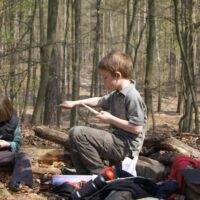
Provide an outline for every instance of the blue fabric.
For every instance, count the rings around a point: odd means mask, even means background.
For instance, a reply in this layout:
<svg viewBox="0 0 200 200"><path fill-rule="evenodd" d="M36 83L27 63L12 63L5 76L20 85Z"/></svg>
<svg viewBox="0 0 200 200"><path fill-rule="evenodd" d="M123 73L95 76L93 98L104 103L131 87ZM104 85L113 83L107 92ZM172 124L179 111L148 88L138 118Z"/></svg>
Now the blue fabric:
<svg viewBox="0 0 200 200"><path fill-rule="evenodd" d="M166 181L159 185L158 186L157 195L156 193L155 197L160 198L164 198L164 199L169 197L171 194L176 193L180 190L179 189L177 182L174 180L168 180L170 181Z"/></svg>
<svg viewBox="0 0 200 200"><path fill-rule="evenodd" d="M187 168L185 169L182 170L183 177L184 175L185 181L189 184L195 184L200 185L200 168L194 169L195 168L189 169L191 168Z"/></svg>
<svg viewBox="0 0 200 200"><path fill-rule="evenodd" d="M117 177L120 178L133 177L133 175L129 173L128 172L123 170L119 168L115 169L116 171Z"/></svg>
<svg viewBox="0 0 200 200"><path fill-rule="evenodd" d="M0 139L3 140L8 141L12 141L14 137L14 132L19 122L19 120L17 116L15 115L13 115L10 120L5 121L0 123Z"/></svg>

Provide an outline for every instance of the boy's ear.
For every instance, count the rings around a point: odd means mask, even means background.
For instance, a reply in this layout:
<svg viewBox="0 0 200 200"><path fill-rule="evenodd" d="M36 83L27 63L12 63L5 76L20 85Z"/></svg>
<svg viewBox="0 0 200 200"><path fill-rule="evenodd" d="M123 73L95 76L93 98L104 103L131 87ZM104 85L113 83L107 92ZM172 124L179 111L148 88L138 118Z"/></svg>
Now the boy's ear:
<svg viewBox="0 0 200 200"><path fill-rule="evenodd" d="M117 71L115 73L115 78L118 79L122 77L121 72Z"/></svg>

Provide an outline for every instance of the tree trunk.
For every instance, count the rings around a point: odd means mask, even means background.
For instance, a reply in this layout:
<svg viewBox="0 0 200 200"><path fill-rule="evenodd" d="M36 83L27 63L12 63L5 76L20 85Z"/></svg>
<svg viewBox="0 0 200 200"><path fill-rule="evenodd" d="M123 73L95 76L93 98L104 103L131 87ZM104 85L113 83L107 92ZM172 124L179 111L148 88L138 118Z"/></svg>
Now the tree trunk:
<svg viewBox="0 0 200 200"><path fill-rule="evenodd" d="M58 68L60 67L58 52L58 49L57 49L55 44L56 40L57 20L58 12L58 5L59 1L57 0L49 0L48 3L48 15L47 36L47 41L48 45L46 49L48 59L47 62L48 67L49 71L48 81L45 93L45 104L44 119L44 123L45 125L50 124L56 124L57 120L57 110L56 105L59 100L59 96L60 96L59 92L57 76L58 72Z"/></svg>
<svg viewBox="0 0 200 200"><path fill-rule="evenodd" d="M24 103L23 111L21 119L22 122L24 122L27 109L28 100L29 96L30 84L31 80L31 76L32 60L32 52L33 38L34 32L32 31L34 31L33 27L34 27L33 25L35 17L37 5L37 1L35 0L34 4L32 18L31 16L30 23L30 41L28 53L28 59L27 74L27 78L26 87Z"/></svg>
<svg viewBox="0 0 200 200"><path fill-rule="evenodd" d="M200 159L200 152L196 149L195 149L188 145L182 142L174 137L170 135L164 134L164 135L153 137L151 137L145 138L144 145L144 147L150 148L152 147L157 150L154 151L156 151L161 150L174 151L180 154L187 155L185 156L193 157L197 159Z"/></svg>
<svg viewBox="0 0 200 200"><path fill-rule="evenodd" d="M135 47L135 52L133 60L133 77L135 80L137 72L136 71L136 63L138 55L138 51L141 43L144 31L146 27L146 21L139 33L139 37L138 35L139 38L137 43Z"/></svg>
<svg viewBox="0 0 200 200"><path fill-rule="evenodd" d="M81 0L77 0L74 2L75 16L75 42L74 57L72 65L73 70L72 77L72 89L73 93L72 94L72 100L77 100L79 97L80 78L80 74L81 58ZM77 124L78 122L77 112L77 108L76 107L71 110L70 125L71 126L73 126Z"/></svg>
<svg viewBox="0 0 200 200"><path fill-rule="evenodd" d="M154 55L155 37L155 1L153 0L148 0L148 25L149 23L148 32L148 39L146 52L147 52L146 66L145 83L145 92L144 90L145 96L145 102L147 106L147 114L149 118L151 116L149 115L153 112L152 103L152 74L154 63Z"/></svg>
<svg viewBox="0 0 200 200"><path fill-rule="evenodd" d="M51 148L47 149L35 147L26 147L28 146L20 148L20 151L26 153L30 159L39 162L37 163L53 164L53 162L58 162L62 161L63 162L70 158L70 157L69 153L66 152L63 147L61 148Z"/></svg>
<svg viewBox="0 0 200 200"><path fill-rule="evenodd" d="M192 157L199 159L200 159L200 152L196 149L186 144L167 133L164 133L161 135L154 133L154 135L149 135L145 138L143 147L144 149L144 153L142 149L142 154L146 155L146 156L161 150L163 150L175 152L178 154L182 154L187 156ZM36 135L37 136L44 139L54 142L63 146L68 150L70 149L69 140L69 135L63 132L64 131L60 131L44 126L39 126L33 129Z"/></svg>
<svg viewBox="0 0 200 200"><path fill-rule="evenodd" d="M193 126L192 127L193 115L193 110L194 108L195 118L195 132L198 133L200 132L199 125L199 114L197 102L197 97L194 80L195 79L194 74L193 48L193 33L192 26L193 28L192 17L192 9L193 3L184 1L182 1L182 33L182 37L181 37L179 29L178 8L178 1L174 0L175 14L175 26L177 38L181 53L181 55L183 62L183 70L184 74L183 87L184 107L183 105L184 111L184 113L179 122L179 127L180 131L184 132L185 131L191 131Z"/></svg>
<svg viewBox="0 0 200 200"><path fill-rule="evenodd" d="M36 135L37 136L41 138L46 139L50 141L54 142L63 146L68 149L69 149L69 138L68 134L64 133L65 132L60 131L50 128L49 128L45 126L38 126L34 128L34 131Z"/></svg>
<svg viewBox="0 0 200 200"><path fill-rule="evenodd" d="M12 52L9 59L10 66L9 67L9 81L10 85L9 83L10 88L8 89L10 89L9 94L10 92L10 98L12 102L13 102L15 95L15 54L16 53ZM12 10L13 2L9 1L9 5L10 7L9 12L10 10L9 17L9 25L10 37L10 41L8 41L9 46L10 48L10 52L13 48L14 50L15 45L14 40L15 42L14 37L15 33L14 24L14 11Z"/></svg>
<svg viewBox="0 0 200 200"><path fill-rule="evenodd" d="M55 106L60 103L60 94L59 81L57 76L58 72L58 68L60 67L59 56L59 49L54 46L50 61L49 66L50 71L49 72L50 76L49 77L48 83L46 89L45 101L44 120L44 124L47 125L51 124L52 125L57 125L58 117L58 111L59 107Z"/></svg>
<svg viewBox="0 0 200 200"><path fill-rule="evenodd" d="M69 65L66 65L67 61L68 63L68 59L67 55L69 50L67 43L67 41L69 34L69 19L70 1L67 1L66 6L65 4L66 18L64 34L63 52L63 60L61 70L61 74L59 75L61 78L61 102L63 102L65 98L65 84L69 79ZM59 128L60 124L61 112L61 108L58 108L58 118L57 125ZM69 83L68 81L67 88L68 86L67 92L67 96L69 93ZM66 74L68 74L67 81L66 78Z"/></svg>
<svg viewBox="0 0 200 200"><path fill-rule="evenodd" d="M177 110L176 112L180 114L181 114L182 110L182 101L183 103L182 98L182 94L180 90L178 93L178 97Z"/></svg>
<svg viewBox="0 0 200 200"><path fill-rule="evenodd" d="M93 61L92 79L91 88L91 92L90 96L99 96L99 75L97 66L99 61L100 42L101 30L101 20L102 16L100 11L101 1L102 0L96 0L96 19L95 36L94 46Z"/></svg>
<svg viewBox="0 0 200 200"><path fill-rule="evenodd" d="M139 0L133 0L132 3L132 10L131 15L130 15L130 2L131 4L130 0L128 0L127 3L127 26L126 43L126 53L130 55L131 56L132 56L133 46L132 44L131 46L132 37L133 33L133 29L135 21L136 13L138 5ZM130 17L132 15L131 20Z"/></svg>
<svg viewBox="0 0 200 200"><path fill-rule="evenodd" d="M49 74L48 63L47 65L48 60L45 49L46 40L45 31L44 12L44 4L43 0L38 0L39 6L39 10L40 28L40 58L41 62L40 73L40 82L37 96L36 103L34 107L32 119L32 124L39 125L37 124L42 124L43 114L43 110L45 99L46 86L47 86Z"/></svg>
<svg viewBox="0 0 200 200"><path fill-rule="evenodd" d="M161 67L162 63L161 65L160 50L159 45L158 40L159 42L158 38L157 23L155 23L156 25L156 48L157 58L157 62L158 74L157 72L158 80L158 96L157 100L158 98L157 111L160 112L161 110L162 99L161 86L161 79L162 81L161 75L162 77L161 70L162 72Z"/></svg>

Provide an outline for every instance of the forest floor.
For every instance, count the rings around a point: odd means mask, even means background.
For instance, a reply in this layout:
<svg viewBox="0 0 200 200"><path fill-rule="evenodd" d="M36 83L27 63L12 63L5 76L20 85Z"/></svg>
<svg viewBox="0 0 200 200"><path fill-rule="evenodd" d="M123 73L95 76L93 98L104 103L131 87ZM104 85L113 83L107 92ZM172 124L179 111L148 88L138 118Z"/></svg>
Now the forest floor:
<svg viewBox="0 0 200 200"><path fill-rule="evenodd" d="M35 185L34 189L25 189L18 192L13 192L9 190L8 185L10 177L10 174L2 172L0 172L0 199L8 200L12 200L16 199L25 200L29 199L30 200L54 200L63 199L53 195L48 195L44 193L40 192L40 182L41 178L34 174L34 181ZM162 104L162 110L159 114L155 112L156 131L155 132L156 134L169 132L170 133L178 132L178 123L180 116L176 111L177 97L168 97L163 99ZM22 132L24 139L24 148L28 148L32 147L39 148L45 148L43 149L52 148L54 149L63 148L58 145L48 141L42 140L44 139L39 138L34 134L33 127L24 125L22 127ZM196 142L200 139L192 133L190 136L187 135L179 137L179 139L193 147L200 150L200 145ZM59 168L62 166L66 164L62 162L56 162L49 164L39 163L32 160L32 165L40 168L46 168L46 171L50 170L53 168L61 169ZM67 119L70 114L66 114L63 118L64 121L65 119L64 128L68 127ZM152 133L151 126L152 128L151 120L150 121L149 126ZM45 171L44 176L48 174ZM156 104L154 106L156 109Z"/></svg>

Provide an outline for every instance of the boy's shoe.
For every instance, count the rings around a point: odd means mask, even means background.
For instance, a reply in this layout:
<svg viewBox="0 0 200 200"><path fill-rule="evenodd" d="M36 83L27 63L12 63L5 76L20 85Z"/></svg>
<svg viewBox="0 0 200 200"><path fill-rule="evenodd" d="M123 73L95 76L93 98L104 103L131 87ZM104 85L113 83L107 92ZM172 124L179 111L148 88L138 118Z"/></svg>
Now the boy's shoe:
<svg viewBox="0 0 200 200"><path fill-rule="evenodd" d="M65 175L76 175L76 170L75 169L71 169L66 167L62 167L61 170L62 174Z"/></svg>
<svg viewBox="0 0 200 200"><path fill-rule="evenodd" d="M15 184L10 184L9 187L12 191L17 192L21 189L20 184L21 183L13 183Z"/></svg>
<svg viewBox="0 0 200 200"><path fill-rule="evenodd" d="M18 192L19 191L23 193L24 192L32 192L33 190L33 189L26 185L22 183L17 183L19 182L15 183L13 185L13 183L9 185L10 190L12 190L14 192Z"/></svg>

